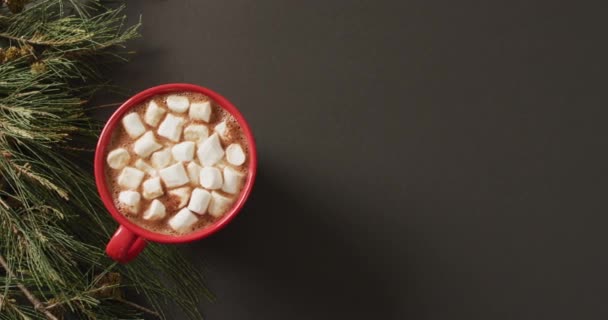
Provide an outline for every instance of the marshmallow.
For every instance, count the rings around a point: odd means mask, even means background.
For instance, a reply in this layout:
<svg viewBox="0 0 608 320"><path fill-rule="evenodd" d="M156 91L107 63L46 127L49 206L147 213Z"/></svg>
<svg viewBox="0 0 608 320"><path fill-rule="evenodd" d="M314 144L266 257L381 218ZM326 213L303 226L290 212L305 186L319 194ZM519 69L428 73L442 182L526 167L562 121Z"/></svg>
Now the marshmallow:
<svg viewBox="0 0 608 320"><path fill-rule="evenodd" d="M220 170L214 167L204 167L200 172L200 182L203 187L209 189L218 189L222 187L223 181L222 176Z"/></svg>
<svg viewBox="0 0 608 320"><path fill-rule="evenodd" d="M177 208L181 208L185 206L187 204L190 197L191 189L190 187L181 187L183 188L179 188L171 190L167 193L173 198L177 198L178 202L176 203L177 207Z"/></svg>
<svg viewBox="0 0 608 320"><path fill-rule="evenodd" d="M151 100L148 105L148 106L144 115L144 121L149 125L153 127L156 127L166 112L167 111L163 108L159 107L155 101Z"/></svg>
<svg viewBox="0 0 608 320"><path fill-rule="evenodd" d="M108 165L113 169L121 169L125 166L127 165L130 160L130 155L128 151L126 149L122 148L118 148L108 153L107 160Z"/></svg>
<svg viewBox="0 0 608 320"><path fill-rule="evenodd" d="M197 124L193 124L184 128L184 140L198 142L196 143L201 142L205 140L208 136L208 128L204 125Z"/></svg>
<svg viewBox="0 0 608 320"><path fill-rule="evenodd" d="M158 128L157 133L161 136L177 143L180 139L181 134L183 125L185 121L184 118L175 116L171 114L167 114L165 118L161 123Z"/></svg>
<svg viewBox="0 0 608 320"><path fill-rule="evenodd" d="M154 152L151 157L151 162L154 167L158 169L161 169L167 166L172 162L172 158L171 151L168 147L164 149L159 151Z"/></svg>
<svg viewBox="0 0 608 320"><path fill-rule="evenodd" d="M226 161L222 160L220 161L213 166L217 168L221 170L222 170L228 165Z"/></svg>
<svg viewBox="0 0 608 320"><path fill-rule="evenodd" d="M148 131L135 142L133 146L133 149L136 154L143 158L147 158L151 153L163 147L157 142L152 131Z"/></svg>
<svg viewBox="0 0 608 320"><path fill-rule="evenodd" d="M211 192L211 200L208 208L208 212L215 217L218 217L225 213L230 207L233 201L233 199L225 196L215 191Z"/></svg>
<svg viewBox="0 0 608 320"><path fill-rule="evenodd" d="M229 167L225 167L223 170L224 179L224 183L222 187L222 191L233 194L236 194L240 189L244 178L244 174L240 172Z"/></svg>
<svg viewBox="0 0 608 320"><path fill-rule="evenodd" d="M183 163L177 163L173 165L160 170L159 169L159 174L164 183L167 188L173 188L181 186L189 182L189 178L182 164Z"/></svg>
<svg viewBox="0 0 608 320"><path fill-rule="evenodd" d="M199 146L197 154L200 162L203 166L211 166L223 158L224 154L219 138L217 134L213 134L202 143Z"/></svg>
<svg viewBox="0 0 608 320"><path fill-rule="evenodd" d="M226 149L226 157L228 162L233 165L238 166L242 165L245 161L245 154L240 144L230 144Z"/></svg>
<svg viewBox="0 0 608 320"><path fill-rule="evenodd" d="M164 218L166 214L166 208L162 202L156 199L151 202L151 203L148 208L144 213L143 218L147 220L158 220Z"/></svg>
<svg viewBox="0 0 608 320"><path fill-rule="evenodd" d="M186 208L184 208L168 221L169 226L174 230L178 232L186 232L192 225L198 221L198 218L191 211Z"/></svg>
<svg viewBox="0 0 608 320"><path fill-rule="evenodd" d="M126 189L134 190L138 188L145 174L144 172L132 167L126 166L122 171L117 180L118 185Z"/></svg>
<svg viewBox="0 0 608 320"><path fill-rule="evenodd" d="M177 161L190 161L193 159L194 155L195 147L195 143L191 141L186 141L181 143L180 143L173 146L171 150L172 152L173 158Z"/></svg>
<svg viewBox="0 0 608 320"><path fill-rule="evenodd" d="M183 96L173 95L171 95L166 98L167 107L168 106L170 110L179 113L183 113L187 110L190 105L189 99L187 97Z"/></svg>
<svg viewBox="0 0 608 320"><path fill-rule="evenodd" d="M191 103L189 113L189 117L193 120L201 120L205 122L209 122L210 117L212 109L211 110L211 105L209 101L204 101L206 102L197 102Z"/></svg>
<svg viewBox="0 0 608 320"><path fill-rule="evenodd" d="M140 203L141 197L139 193L135 191L121 191L119 194L118 199L120 203L126 206L129 211L133 213L137 213L139 209L139 205Z"/></svg>
<svg viewBox="0 0 608 320"><path fill-rule="evenodd" d="M197 164L194 162L190 162L187 166L187 170L189 178L190 178L190 182L195 185L198 185L200 180L200 172L202 168Z"/></svg>
<svg viewBox="0 0 608 320"><path fill-rule="evenodd" d="M122 118L122 123L125 130L129 136L133 139L137 138L145 132L145 127L137 113L134 112L127 115Z"/></svg>
<svg viewBox="0 0 608 320"><path fill-rule="evenodd" d="M143 160L141 159L137 159L134 165L136 166L134 167L144 172L152 177L156 177L157 175L157 171L151 166Z"/></svg>
<svg viewBox="0 0 608 320"><path fill-rule="evenodd" d="M219 123L214 127L214 131L220 135L221 136L225 136L228 130L227 129L226 121L223 121Z"/></svg>
<svg viewBox="0 0 608 320"><path fill-rule="evenodd" d="M126 205L131 206L136 206L140 203L141 197L139 193L135 191L129 191L131 190L127 191L121 191L119 194L119 202Z"/></svg>
<svg viewBox="0 0 608 320"><path fill-rule="evenodd" d="M159 176L154 178L151 178L143 182L143 190L142 194L144 198L148 200L156 198L164 194L161 184Z"/></svg>
<svg viewBox="0 0 608 320"><path fill-rule="evenodd" d="M232 140L233 134L232 136L233 133L230 126L229 127L228 121L223 121L219 123L214 127L214 132L216 132L219 136L221 140L221 141L225 141Z"/></svg>
<svg viewBox="0 0 608 320"><path fill-rule="evenodd" d="M206 211L208 206L211 199L211 194L206 190L199 188L193 189L193 191L187 208L191 211L203 215Z"/></svg>

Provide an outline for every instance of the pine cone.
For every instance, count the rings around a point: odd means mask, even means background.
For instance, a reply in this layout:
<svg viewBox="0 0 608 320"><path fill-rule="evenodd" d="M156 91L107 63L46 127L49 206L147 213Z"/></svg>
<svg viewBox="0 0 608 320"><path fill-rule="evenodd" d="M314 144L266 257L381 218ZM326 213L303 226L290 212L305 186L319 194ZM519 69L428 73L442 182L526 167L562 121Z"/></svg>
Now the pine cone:
<svg viewBox="0 0 608 320"><path fill-rule="evenodd" d="M25 5L28 1L29 0L5 0L7 6L12 13L18 13L22 11L24 9Z"/></svg>
<svg viewBox="0 0 608 320"><path fill-rule="evenodd" d="M21 47L20 48L20 56L27 56L31 54L33 49L33 47L29 45L25 45Z"/></svg>
<svg viewBox="0 0 608 320"><path fill-rule="evenodd" d="M122 283L122 277L120 273L114 272L107 273L98 280L96 287L100 289L96 291L93 295L94 297L103 298L122 298L123 294L121 288L119 287Z"/></svg>
<svg viewBox="0 0 608 320"><path fill-rule="evenodd" d="M58 297L53 297L46 302L46 309L59 319L63 319L65 318L66 310L65 306L62 303L61 299L57 298Z"/></svg>
<svg viewBox="0 0 608 320"><path fill-rule="evenodd" d="M0 48L0 63L4 62L5 58L5 50L2 48Z"/></svg>
<svg viewBox="0 0 608 320"><path fill-rule="evenodd" d="M39 61L32 63L30 70L32 74L36 75L39 74L44 73L46 70L47 69L45 64L43 62Z"/></svg>
<svg viewBox="0 0 608 320"><path fill-rule="evenodd" d="M4 62L9 61L16 59L20 57L20 49L16 47L10 47L6 50L4 60Z"/></svg>

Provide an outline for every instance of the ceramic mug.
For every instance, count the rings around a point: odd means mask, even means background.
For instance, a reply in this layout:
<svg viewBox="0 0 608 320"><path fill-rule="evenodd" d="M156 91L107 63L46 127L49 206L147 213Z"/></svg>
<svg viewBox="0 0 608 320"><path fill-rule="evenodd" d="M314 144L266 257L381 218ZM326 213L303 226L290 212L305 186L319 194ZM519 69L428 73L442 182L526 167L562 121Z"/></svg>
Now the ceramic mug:
<svg viewBox="0 0 608 320"><path fill-rule="evenodd" d="M103 129L97 144L94 162L94 169L97 188L103 203L113 218L119 223L119 227L110 240L106 248L106 253L113 259L122 263L126 263L133 259L145 248L147 241L163 243L182 243L196 241L209 236L225 226L240 212L250 193L256 176L257 160L255 141L249 126L243 116L233 104L217 93L209 89L191 84L175 83L177 84L165 84L150 88L135 95L122 104L112 115ZM248 172L242 189L232 206L223 216L212 224L188 234L180 235L170 235L158 233L142 228L125 217L116 207L105 176L106 168L106 149L111 140L113 131L120 123L121 118L130 110L152 96L172 92L197 92L206 95L217 103L234 117L239 124L247 140L249 149L249 157Z"/></svg>

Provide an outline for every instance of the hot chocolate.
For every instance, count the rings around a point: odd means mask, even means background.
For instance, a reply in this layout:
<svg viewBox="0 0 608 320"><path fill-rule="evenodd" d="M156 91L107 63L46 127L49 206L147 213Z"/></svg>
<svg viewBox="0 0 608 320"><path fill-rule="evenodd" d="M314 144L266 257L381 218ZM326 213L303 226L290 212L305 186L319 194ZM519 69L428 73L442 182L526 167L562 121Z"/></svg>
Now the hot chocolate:
<svg viewBox="0 0 608 320"><path fill-rule="evenodd" d="M233 116L208 97L197 92L176 92L155 96L136 106L125 114L114 130L111 141L107 149L105 175L116 206L120 212L137 225L157 233L181 235L209 226L230 210L242 189L248 172L249 152L247 140L238 123Z"/></svg>

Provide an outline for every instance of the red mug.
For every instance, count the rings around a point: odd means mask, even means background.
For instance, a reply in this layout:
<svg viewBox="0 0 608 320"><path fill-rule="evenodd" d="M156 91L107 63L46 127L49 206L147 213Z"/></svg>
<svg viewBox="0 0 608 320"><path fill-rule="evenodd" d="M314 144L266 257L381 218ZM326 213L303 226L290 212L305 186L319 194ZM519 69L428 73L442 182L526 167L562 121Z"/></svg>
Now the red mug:
<svg viewBox="0 0 608 320"><path fill-rule="evenodd" d="M127 263L136 257L145 247L148 241L163 243L182 243L194 241L207 237L224 227L238 214L249 196L255 180L257 165L257 159L255 143L251 130L245 119L235 106L219 94L209 89L195 85L177 83L156 86L143 91L135 95L122 104L112 115L102 131L97 145L94 162L94 169L97 188L104 205L112 216L120 225L110 240L106 248L106 253L113 259L122 263ZM225 213L221 218L209 226L185 235L170 235L153 232L136 225L125 217L116 207L105 178L105 166L107 165L105 160L106 148L110 141L112 133L125 113L152 96L172 92L183 92L186 91L201 93L209 97L232 115L238 122L247 140L249 148L249 163L248 172L242 189L231 209Z"/></svg>

